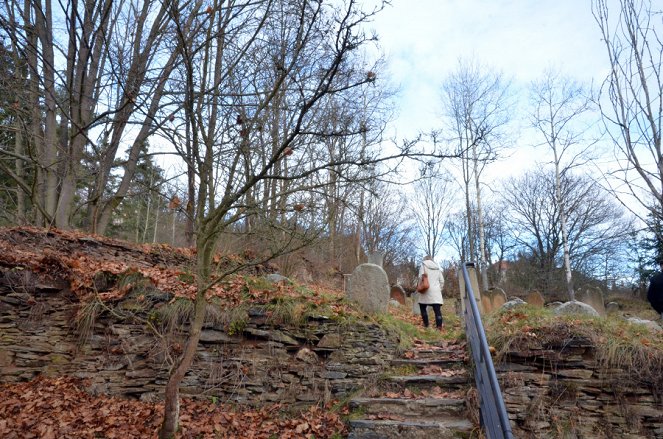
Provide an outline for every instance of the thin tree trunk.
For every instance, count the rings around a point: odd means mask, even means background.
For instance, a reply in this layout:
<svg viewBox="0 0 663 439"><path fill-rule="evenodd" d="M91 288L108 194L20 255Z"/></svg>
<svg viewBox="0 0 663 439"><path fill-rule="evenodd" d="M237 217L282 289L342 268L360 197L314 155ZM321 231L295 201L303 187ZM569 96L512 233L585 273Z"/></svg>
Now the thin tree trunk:
<svg viewBox="0 0 663 439"><path fill-rule="evenodd" d="M174 437L178 427L179 411L179 388L180 384L193 362L196 352L205 318L207 302L205 294L210 275L209 267L211 267L212 258L215 242L207 235L197 240L198 252L197 264L198 270L198 291L195 299L193 316L186 345L184 351L168 381L165 389L164 418L159 433L159 439L170 439Z"/></svg>
<svg viewBox="0 0 663 439"><path fill-rule="evenodd" d="M479 270L481 275L483 291L487 291L489 287L488 278L488 271L485 247L485 233L483 221L481 199L480 180L478 166L478 160L476 148L476 143L474 143L472 148L473 152L474 174L477 209L477 223L479 235L479 246L480 256L479 260L480 262Z"/></svg>
<svg viewBox="0 0 663 439"><path fill-rule="evenodd" d="M561 179L559 169L559 164L557 158L557 154L555 149L555 157L556 161L555 172L556 195L560 218L560 223L562 238L564 257L565 276L568 296L571 301L575 300L575 294L573 285L572 274L570 263L570 257L568 241L568 235L565 211L565 205L561 191Z"/></svg>
<svg viewBox="0 0 663 439"><path fill-rule="evenodd" d="M159 221L160 205L160 198L157 198L157 200L155 210L155 221L153 231L153 236L152 243L156 243L157 233Z"/></svg>
<svg viewBox="0 0 663 439"><path fill-rule="evenodd" d="M15 220L19 224L25 224L26 200L26 195L22 188L19 186L16 191L17 204ZM17 156L24 156L24 146L23 131L20 125L20 120L17 116L15 120L15 143L14 150ZM16 176L23 181L24 175L24 166L23 159L17 158L15 161L15 168Z"/></svg>

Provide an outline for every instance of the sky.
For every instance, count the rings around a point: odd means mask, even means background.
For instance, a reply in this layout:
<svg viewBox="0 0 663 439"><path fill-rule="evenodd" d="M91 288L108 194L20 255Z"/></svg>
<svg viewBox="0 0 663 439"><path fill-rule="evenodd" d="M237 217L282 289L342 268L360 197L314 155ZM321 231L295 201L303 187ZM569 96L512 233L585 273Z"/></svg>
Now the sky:
<svg viewBox="0 0 663 439"><path fill-rule="evenodd" d="M540 77L544 69L551 67L582 82L599 84L608 72L605 49L591 11L591 0L392 0L392 4L377 16L371 26L379 36L379 44L387 59L389 80L400 89L397 98L397 115L390 128L397 138L411 138L419 132L425 132L440 126L440 86L445 77L455 69L460 58L471 59L502 73L513 81L514 90L523 92L530 82ZM508 159L512 170L514 162L523 166L533 154L527 143L534 142L521 139L519 146Z"/></svg>

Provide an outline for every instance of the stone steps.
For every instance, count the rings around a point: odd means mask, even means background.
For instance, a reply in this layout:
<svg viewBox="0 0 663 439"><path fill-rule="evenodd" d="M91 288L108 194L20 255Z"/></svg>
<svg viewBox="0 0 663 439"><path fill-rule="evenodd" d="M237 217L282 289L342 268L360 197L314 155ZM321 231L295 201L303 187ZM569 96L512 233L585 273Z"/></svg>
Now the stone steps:
<svg viewBox="0 0 663 439"><path fill-rule="evenodd" d="M466 402L463 396L470 382L465 368L466 364L463 352L458 350L433 348L415 349L404 354L405 358L394 359L390 363L392 367L406 367L418 374L390 376L384 377L379 388L367 390L366 395L349 400L348 406L353 413L361 415L361 419L349 420L350 430L349 439L435 438L446 439L465 437L474 429L474 425L468 420Z"/></svg>
<svg viewBox="0 0 663 439"><path fill-rule="evenodd" d="M470 382L466 373L461 373L452 376L440 375L417 375L395 376L387 377L384 381L391 383L397 384L405 388L412 389L418 389L437 386L447 390L457 390L466 387Z"/></svg>
<svg viewBox="0 0 663 439"><path fill-rule="evenodd" d="M418 439L458 439L459 434L465 433L467 434L473 430L473 424L465 419L438 421L404 421L382 420L367 420L363 419L359 420L350 421L351 431L347 439L395 439L399 438Z"/></svg>
<svg viewBox="0 0 663 439"><path fill-rule="evenodd" d="M429 366L438 366L448 368L455 368L464 367L465 361L461 359L394 359L389 363L393 366L406 366L410 365L414 366L418 368L423 368Z"/></svg>
<svg viewBox="0 0 663 439"><path fill-rule="evenodd" d="M400 398L391 398L382 397L378 398L355 398L348 403L351 410L363 410L364 414L377 415L383 413L396 413L401 417L411 419L423 418L438 419L461 416L465 413L465 401L461 399L445 398L426 398L422 399Z"/></svg>

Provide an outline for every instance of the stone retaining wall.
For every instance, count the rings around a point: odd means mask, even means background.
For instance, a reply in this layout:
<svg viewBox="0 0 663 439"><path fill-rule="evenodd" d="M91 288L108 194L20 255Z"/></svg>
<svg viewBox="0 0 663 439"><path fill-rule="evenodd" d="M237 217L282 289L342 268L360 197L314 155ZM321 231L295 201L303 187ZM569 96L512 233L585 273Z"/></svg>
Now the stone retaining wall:
<svg viewBox="0 0 663 439"><path fill-rule="evenodd" d="M505 402L517 438L663 438L663 389L618 369L607 369L599 364L595 357L595 348L589 340L580 339L562 341L556 346L509 353L504 360L496 365Z"/></svg>
<svg viewBox="0 0 663 439"><path fill-rule="evenodd" d="M379 326L367 323L344 325L324 317L313 318L297 329L267 325L264 312L254 308L237 335L230 335L221 327L208 325L203 331L195 364L182 383L181 394L205 396L218 401L256 404L275 401L298 405L306 405L333 397L341 397L375 380L389 363L397 348L397 343L389 338ZM13 382L29 380L40 374L78 376L89 380L89 389L93 392L132 397L148 400L160 398L168 375L170 357L181 351L184 341L183 335L163 339L151 333L146 324L123 321L104 312L86 333L77 327L75 316L79 309L79 303L73 295L46 287L28 292L0 287L0 382Z"/></svg>

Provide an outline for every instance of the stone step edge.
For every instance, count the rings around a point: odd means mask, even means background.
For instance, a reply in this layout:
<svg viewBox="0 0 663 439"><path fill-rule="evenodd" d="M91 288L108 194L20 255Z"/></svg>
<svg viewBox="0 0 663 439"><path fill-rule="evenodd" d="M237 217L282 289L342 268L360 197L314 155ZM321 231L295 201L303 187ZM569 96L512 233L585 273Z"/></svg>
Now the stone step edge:
<svg viewBox="0 0 663 439"><path fill-rule="evenodd" d="M403 359L400 358L396 359L392 359L390 362L391 365L404 365L425 366L429 365L450 366L454 366L461 365L463 366L468 362L464 359Z"/></svg>
<svg viewBox="0 0 663 439"><path fill-rule="evenodd" d="M423 398L419 399L409 398L395 398L379 397L375 398L359 397L349 400L348 405L353 408L369 404L382 404L405 405L422 405L427 407L444 406L465 406L465 399L459 398Z"/></svg>
<svg viewBox="0 0 663 439"><path fill-rule="evenodd" d="M350 426L354 429L359 428L367 429L377 427L390 427L402 429L420 429L466 431L470 431L474 429L474 426L468 419L460 419L436 421L404 421L358 419L349 421Z"/></svg>
<svg viewBox="0 0 663 439"><path fill-rule="evenodd" d="M403 384L412 384L419 383L423 384L428 383L453 384L465 384L470 382L467 374L461 374L452 376L434 375L417 375L395 376L386 377L386 381Z"/></svg>

